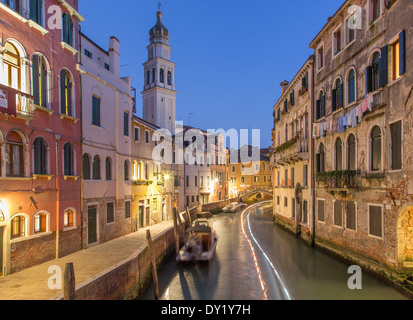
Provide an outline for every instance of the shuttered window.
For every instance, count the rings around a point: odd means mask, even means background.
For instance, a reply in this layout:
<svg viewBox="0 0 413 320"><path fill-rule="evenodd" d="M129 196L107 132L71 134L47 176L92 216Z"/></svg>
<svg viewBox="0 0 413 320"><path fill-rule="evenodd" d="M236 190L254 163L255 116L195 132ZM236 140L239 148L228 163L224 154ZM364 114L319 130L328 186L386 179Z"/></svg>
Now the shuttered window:
<svg viewBox="0 0 413 320"><path fill-rule="evenodd" d="M394 170L398 170L402 169L402 121L400 121L390 125L391 137L391 155L392 153L391 160L391 169Z"/></svg>
<svg viewBox="0 0 413 320"><path fill-rule="evenodd" d="M308 203L307 201L303 201L302 214L302 222L303 224L307 224L308 222Z"/></svg>
<svg viewBox="0 0 413 320"><path fill-rule="evenodd" d="M346 205L346 214L347 212L346 219L346 225L347 229L356 230L356 203L354 202L347 202Z"/></svg>
<svg viewBox="0 0 413 320"><path fill-rule="evenodd" d="M325 221L325 209L324 211L325 201L323 200L319 200L317 201L318 205L318 221L323 222Z"/></svg>
<svg viewBox="0 0 413 320"><path fill-rule="evenodd" d="M342 227L343 225L343 202L339 201L335 201L334 204L334 225L337 226Z"/></svg>
<svg viewBox="0 0 413 320"><path fill-rule="evenodd" d="M113 223L114 221L114 203L107 203L107 223Z"/></svg>
<svg viewBox="0 0 413 320"><path fill-rule="evenodd" d="M127 219L131 218L131 203L130 201L126 201L125 204L125 218Z"/></svg>
<svg viewBox="0 0 413 320"><path fill-rule="evenodd" d="M373 236L379 237L383 237L383 216L382 218L383 212L383 208L380 206L369 206L369 234Z"/></svg>
<svg viewBox="0 0 413 320"><path fill-rule="evenodd" d="M92 98L92 124L96 126L101 126L101 115L100 117L101 111L100 113L101 107L101 101L98 97L94 96Z"/></svg>
<svg viewBox="0 0 413 320"><path fill-rule="evenodd" d="M38 55L34 55L32 63L33 64L32 69L32 77L33 97L35 105L43 107L47 107L47 73L46 62L42 57Z"/></svg>

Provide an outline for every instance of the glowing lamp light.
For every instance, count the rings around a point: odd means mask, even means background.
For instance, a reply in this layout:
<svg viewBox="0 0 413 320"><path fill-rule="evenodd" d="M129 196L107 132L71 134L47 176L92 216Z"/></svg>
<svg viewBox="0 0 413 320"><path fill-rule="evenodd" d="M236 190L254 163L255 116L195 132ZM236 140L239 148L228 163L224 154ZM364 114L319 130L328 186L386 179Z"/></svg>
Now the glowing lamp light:
<svg viewBox="0 0 413 320"><path fill-rule="evenodd" d="M4 221L8 220L9 216L8 207L7 209L7 204L4 200L0 200L0 222L4 222Z"/></svg>
<svg viewBox="0 0 413 320"><path fill-rule="evenodd" d="M164 175L165 181L169 181L170 180L170 176L171 175L167 174L165 176Z"/></svg>

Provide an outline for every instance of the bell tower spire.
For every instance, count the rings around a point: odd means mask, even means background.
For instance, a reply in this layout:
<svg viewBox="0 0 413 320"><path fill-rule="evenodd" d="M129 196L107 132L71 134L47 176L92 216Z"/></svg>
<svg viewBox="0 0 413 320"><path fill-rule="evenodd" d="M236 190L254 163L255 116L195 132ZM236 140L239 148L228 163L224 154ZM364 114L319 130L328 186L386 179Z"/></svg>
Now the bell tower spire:
<svg viewBox="0 0 413 320"><path fill-rule="evenodd" d="M147 48L148 52L148 61L144 63L144 91L142 92L143 98L143 119L158 126L163 129L167 129L173 134L175 133L176 107L175 74L175 68L176 64L171 61L171 53L172 49L169 45L169 31L162 23L163 14L161 10L161 3L158 3L158 10L156 13L157 21L154 27L149 30L149 39L150 43Z"/></svg>

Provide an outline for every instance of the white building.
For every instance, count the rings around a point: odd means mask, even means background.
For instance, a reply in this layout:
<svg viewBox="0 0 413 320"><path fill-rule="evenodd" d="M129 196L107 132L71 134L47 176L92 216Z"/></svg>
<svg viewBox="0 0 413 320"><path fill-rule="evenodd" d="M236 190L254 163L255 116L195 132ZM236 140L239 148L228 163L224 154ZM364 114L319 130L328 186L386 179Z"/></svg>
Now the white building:
<svg viewBox="0 0 413 320"><path fill-rule="evenodd" d="M82 109L83 165L83 213L88 224L84 227L84 245L87 246L108 241L131 232L131 209L132 205L131 168L131 122L133 111L133 99L131 95L131 88L130 77L120 77L120 48L119 41L114 37L110 38L108 51L104 50L83 34L81 40L81 59Z"/></svg>

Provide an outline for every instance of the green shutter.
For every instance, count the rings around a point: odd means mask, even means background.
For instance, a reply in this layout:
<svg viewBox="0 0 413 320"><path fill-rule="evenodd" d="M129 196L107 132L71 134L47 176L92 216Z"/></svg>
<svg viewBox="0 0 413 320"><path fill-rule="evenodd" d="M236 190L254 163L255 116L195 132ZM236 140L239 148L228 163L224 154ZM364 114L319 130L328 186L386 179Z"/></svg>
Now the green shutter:
<svg viewBox="0 0 413 320"><path fill-rule="evenodd" d="M405 30L403 30L399 35L400 56L399 58L400 68L400 75L403 75L406 71L406 47L405 34Z"/></svg>

